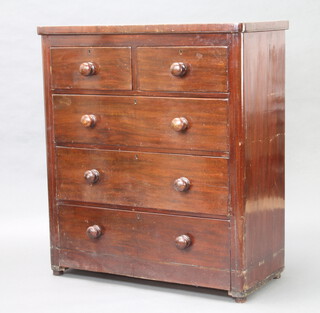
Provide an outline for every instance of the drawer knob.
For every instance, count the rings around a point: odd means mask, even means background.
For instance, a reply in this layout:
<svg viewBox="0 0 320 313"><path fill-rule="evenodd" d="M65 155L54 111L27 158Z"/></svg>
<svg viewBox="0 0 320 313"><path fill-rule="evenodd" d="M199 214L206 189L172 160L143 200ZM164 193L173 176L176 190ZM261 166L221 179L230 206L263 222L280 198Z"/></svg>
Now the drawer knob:
<svg viewBox="0 0 320 313"><path fill-rule="evenodd" d="M91 62L85 62L81 64L79 68L80 74L84 76L91 76L96 74L97 72L97 65L95 63Z"/></svg>
<svg viewBox="0 0 320 313"><path fill-rule="evenodd" d="M100 174L98 170L94 169L90 169L92 170L87 170L84 174L84 178L86 179L87 183L92 185L92 184L96 183L99 179Z"/></svg>
<svg viewBox="0 0 320 313"><path fill-rule="evenodd" d="M89 226L86 231L87 235L90 239L96 239L100 237L102 233L101 228L97 225L91 225L93 226Z"/></svg>
<svg viewBox="0 0 320 313"><path fill-rule="evenodd" d="M184 234L182 235L181 235L177 237L176 236L175 243L177 248L181 250L188 248L191 244L191 239L188 235Z"/></svg>
<svg viewBox="0 0 320 313"><path fill-rule="evenodd" d="M91 128L95 126L97 120L96 116L91 114L92 115L88 115L86 114L81 117L80 121L83 126L87 128L91 127Z"/></svg>
<svg viewBox="0 0 320 313"><path fill-rule="evenodd" d="M174 118L171 123L171 125L172 129L178 132L187 129L188 125L188 121L187 119L183 117L178 117L180 118Z"/></svg>
<svg viewBox="0 0 320 313"><path fill-rule="evenodd" d="M176 62L172 64L170 68L170 71L173 76L179 77L183 77L186 73L188 68L187 65L181 62Z"/></svg>
<svg viewBox="0 0 320 313"><path fill-rule="evenodd" d="M188 190L190 186L190 182L188 178L184 177L181 177L177 179L174 182L174 187L177 191L182 192L184 192Z"/></svg>

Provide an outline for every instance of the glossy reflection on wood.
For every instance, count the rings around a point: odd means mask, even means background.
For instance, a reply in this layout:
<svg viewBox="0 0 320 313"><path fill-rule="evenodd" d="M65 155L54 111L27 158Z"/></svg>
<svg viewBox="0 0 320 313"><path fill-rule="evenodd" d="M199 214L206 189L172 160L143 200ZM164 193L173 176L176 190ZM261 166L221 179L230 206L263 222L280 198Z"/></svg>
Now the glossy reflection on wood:
<svg viewBox="0 0 320 313"><path fill-rule="evenodd" d="M96 64L92 62L85 62L80 65L79 70L80 74L86 76L91 76L97 74L98 68L97 64Z"/></svg>
<svg viewBox="0 0 320 313"><path fill-rule="evenodd" d="M210 158L182 155L150 153L124 152L68 148L58 147L57 152L57 190L56 197L60 200L71 200L98 203L111 204L187 212L193 212L210 214L227 215L228 191L228 163L227 159ZM83 178L84 169L92 169L96 169L100 174L98 183L91 183L94 175L89 175L89 185ZM174 181L180 177L185 177L181 175L187 175L189 183L181 179L181 184Z"/></svg>
<svg viewBox="0 0 320 313"><path fill-rule="evenodd" d="M130 269L132 272L141 271L140 266L144 261L155 268L161 264L166 264L173 271L179 271L188 277L188 272L183 267L179 269L178 264L196 268L204 267L210 274L206 279L201 275L195 280L199 283L202 281L208 284L210 280L216 286L226 286L227 281L219 282L220 274L224 275L229 272L229 253L228 248L229 242L228 229L230 224L226 221L217 221L217 220L154 214L142 212L132 212L117 210L69 206L61 206L59 215L61 231L60 249L79 250L83 257L89 254L100 254L104 261L103 265L107 270L109 262L117 258L121 267L131 261ZM192 243L187 249L176 249L176 238L181 234L192 234ZM87 228L96 222L98 220L102 235L96 240L91 240L86 233ZM160 280L165 274L160 271L153 274Z"/></svg>
<svg viewBox="0 0 320 313"><path fill-rule="evenodd" d="M180 91L211 91L228 92L227 75L227 47L178 47L155 47L157 48L141 47L137 47L137 61L138 89L143 90Z"/></svg>
<svg viewBox="0 0 320 313"><path fill-rule="evenodd" d="M90 115L86 114L81 117L80 121L83 126L88 128L89 127L94 127L97 121L97 119L95 115L91 114Z"/></svg>
<svg viewBox="0 0 320 313"><path fill-rule="evenodd" d="M87 235L90 239L97 239L102 235L102 231L100 226L96 225L91 225L93 226L89 226L86 231Z"/></svg>
<svg viewBox="0 0 320 313"><path fill-rule="evenodd" d="M53 100L55 119L55 139L59 144L68 143L106 144L116 146L135 146L135 150L142 148L160 148L186 150L211 151L228 151L229 147L228 124L228 102L223 99L202 99L143 97L82 96L54 95ZM94 114L96 120L95 127L82 127L88 125L92 125L90 114ZM82 124L78 122L83 115L88 116Z"/></svg>
<svg viewBox="0 0 320 313"><path fill-rule="evenodd" d="M176 63L172 63L172 65L170 67L170 71L173 76L182 77L187 73L188 65L182 62L174 62Z"/></svg>
<svg viewBox="0 0 320 313"><path fill-rule="evenodd" d="M176 131L183 131L187 129L189 124L188 120L187 119L183 117L178 117L180 118L174 118L171 123L171 127Z"/></svg>
<svg viewBox="0 0 320 313"><path fill-rule="evenodd" d="M237 231L234 227L235 248L239 251L234 253L235 262L238 266L232 279L230 294L236 298L238 302L256 289L258 284L262 284L273 278L273 272L277 275L283 270L284 264L284 84L285 80L284 59L284 32L262 32L243 34L243 87L244 111L241 119L245 122L243 143L244 150L240 150L241 146L235 145L243 156L238 158L238 168L242 169L236 183L243 192L235 200L238 206L238 211L235 216L235 225L242 225Z"/></svg>
<svg viewBox="0 0 320 313"><path fill-rule="evenodd" d="M175 240L176 247L181 250L183 250L187 248L191 245L192 241L189 235L187 235L183 234L183 235L178 236Z"/></svg>
<svg viewBox="0 0 320 313"><path fill-rule="evenodd" d="M246 288L250 288L255 285L256 281L265 278L267 273L271 273L284 266L284 155L285 118L284 113L284 88L285 76L284 60L285 56L284 43L284 32L248 33L244 38L244 85L245 107L245 117L247 124L245 157L246 161L246 231L247 237L245 242L246 266L248 270L246 280ZM259 80L254 78L259 71Z"/></svg>
<svg viewBox="0 0 320 313"><path fill-rule="evenodd" d="M188 178L184 177L180 177L174 181L174 186L177 191L181 192L185 192L189 189L191 184Z"/></svg>
<svg viewBox="0 0 320 313"><path fill-rule="evenodd" d="M86 89L119 90L128 90L132 89L131 65L131 49L128 47L121 47L113 48L109 47L99 48L95 47L75 48L51 48L51 57L52 75L51 88L71 89L75 88Z"/></svg>
<svg viewBox="0 0 320 313"><path fill-rule="evenodd" d="M87 183L91 185L97 182L98 182L100 175L99 171L95 169L91 169L93 170L89 170L85 171L84 175L85 181L86 179Z"/></svg>

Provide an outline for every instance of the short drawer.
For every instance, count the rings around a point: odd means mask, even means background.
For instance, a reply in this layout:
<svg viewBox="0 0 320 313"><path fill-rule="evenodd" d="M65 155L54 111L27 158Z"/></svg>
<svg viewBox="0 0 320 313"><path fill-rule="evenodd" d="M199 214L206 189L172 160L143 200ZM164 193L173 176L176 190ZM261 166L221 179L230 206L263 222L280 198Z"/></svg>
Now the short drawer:
<svg viewBox="0 0 320 313"><path fill-rule="evenodd" d="M209 214L227 215L228 209L228 159L219 158L155 153L126 152L86 149L81 149L56 147L57 161L56 171L57 179L57 185L56 198L62 200L70 200L154 209L169 211L191 212Z"/></svg>
<svg viewBox="0 0 320 313"><path fill-rule="evenodd" d="M54 89L78 89L101 90L132 90L131 59L131 47L75 47L73 48L51 48L51 62L52 72L51 87Z"/></svg>
<svg viewBox="0 0 320 313"><path fill-rule="evenodd" d="M228 65L227 59L228 53L227 47L137 47L137 54L138 89L148 91L166 91L189 92L228 92L228 79L227 75Z"/></svg>
<svg viewBox="0 0 320 313"><path fill-rule="evenodd" d="M158 279L163 279L165 274L169 282L178 273L186 279L190 279L194 270L198 270L200 274L192 279L191 283L200 282L228 284L230 273L230 256L229 221L177 216L139 212L71 206L59 206L59 214L60 249L70 251L72 253L64 252L62 264L77 268L80 263L74 264L73 250L78 252L77 262L82 262L92 270L99 270L102 266L104 271L133 276L141 275L145 278ZM155 271L145 270L151 267L159 270ZM201 275L201 271L206 273L206 278ZM160 270L166 265L166 271ZM89 256L94 256L93 263ZM98 263L99 267L95 268Z"/></svg>
<svg viewBox="0 0 320 313"><path fill-rule="evenodd" d="M208 99L165 98L110 96L87 96L53 95L55 139L56 143L78 143L113 146L123 146L149 148L157 148L181 150L224 151L229 151L228 122L228 109L227 100Z"/></svg>

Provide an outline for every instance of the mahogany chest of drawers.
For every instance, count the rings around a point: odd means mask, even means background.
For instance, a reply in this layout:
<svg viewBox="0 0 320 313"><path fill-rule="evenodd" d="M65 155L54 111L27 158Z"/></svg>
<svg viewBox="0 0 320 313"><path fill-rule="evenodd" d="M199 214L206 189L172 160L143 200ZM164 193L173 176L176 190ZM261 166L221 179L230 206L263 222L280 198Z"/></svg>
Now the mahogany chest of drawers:
<svg viewBox="0 0 320 313"><path fill-rule="evenodd" d="M247 295L272 278L279 278L284 266L284 35L288 22L255 23L191 25L56 27L38 27L38 33L42 35L46 121L52 269L55 274L61 274L68 268L110 273L135 277L225 290L239 302L245 301Z"/></svg>

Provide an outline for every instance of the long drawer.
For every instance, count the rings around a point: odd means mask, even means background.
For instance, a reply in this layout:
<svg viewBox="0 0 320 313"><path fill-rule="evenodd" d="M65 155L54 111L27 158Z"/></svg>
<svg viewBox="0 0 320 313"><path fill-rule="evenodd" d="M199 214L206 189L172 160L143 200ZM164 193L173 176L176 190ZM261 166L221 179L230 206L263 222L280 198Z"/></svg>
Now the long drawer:
<svg viewBox="0 0 320 313"><path fill-rule="evenodd" d="M56 197L60 200L70 200L109 204L174 211L224 215L228 214L228 160L220 158L168 154L97 150L81 149L56 147L57 162L56 173L57 184Z"/></svg>
<svg viewBox="0 0 320 313"><path fill-rule="evenodd" d="M53 95L55 140L58 143L80 143L100 145L171 149L179 150L222 151L229 151L228 122L228 101L221 99L196 99L178 98L107 96L91 96ZM185 128L183 122L186 123Z"/></svg>
<svg viewBox="0 0 320 313"><path fill-rule="evenodd" d="M133 276L142 276L146 278L180 282L188 282L197 285L215 285L228 288L230 272L229 235L229 222L210 219L186 217L138 212L70 206L59 206L59 212L60 246L63 266L68 266L78 268L84 268L89 267L90 270L102 271Z"/></svg>

